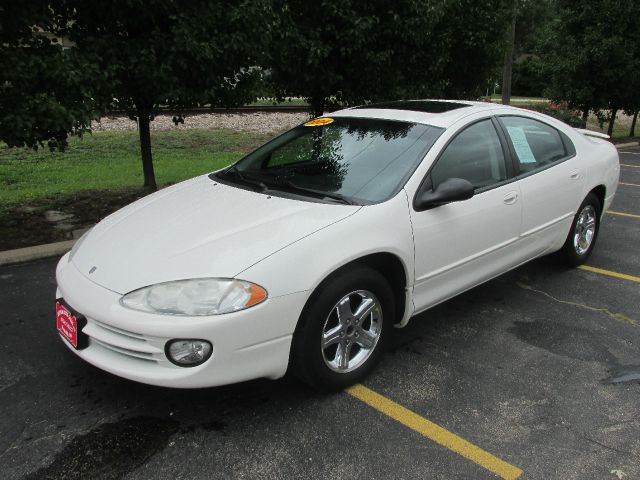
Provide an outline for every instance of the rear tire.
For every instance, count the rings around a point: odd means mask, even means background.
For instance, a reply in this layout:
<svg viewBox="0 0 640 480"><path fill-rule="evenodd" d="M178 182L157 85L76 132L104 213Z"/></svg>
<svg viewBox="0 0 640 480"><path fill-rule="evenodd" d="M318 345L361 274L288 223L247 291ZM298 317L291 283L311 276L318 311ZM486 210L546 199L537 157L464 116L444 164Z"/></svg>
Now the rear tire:
<svg viewBox="0 0 640 480"><path fill-rule="evenodd" d="M290 362L293 373L306 383L321 391L334 391L343 389L363 379L377 365L393 326L394 298L388 282L378 271L363 265L356 265L345 268L327 279L314 292L303 311L293 339Z"/></svg>
<svg viewBox="0 0 640 480"><path fill-rule="evenodd" d="M564 259L567 264L574 267L584 264L592 252L595 245L600 226L601 208L600 202L597 196L590 192L580 206L573 220L570 231L561 252Z"/></svg>

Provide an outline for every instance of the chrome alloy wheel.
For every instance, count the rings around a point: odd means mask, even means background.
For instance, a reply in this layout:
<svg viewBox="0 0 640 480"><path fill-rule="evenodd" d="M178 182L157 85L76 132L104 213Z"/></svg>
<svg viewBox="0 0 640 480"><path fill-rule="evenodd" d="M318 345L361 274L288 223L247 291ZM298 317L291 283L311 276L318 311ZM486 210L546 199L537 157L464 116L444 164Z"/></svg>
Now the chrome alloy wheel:
<svg viewBox="0 0 640 480"><path fill-rule="evenodd" d="M326 365L332 370L339 373L348 373L358 368L368 359L374 350L381 335L383 318L382 307L379 301L373 293L365 290L357 290L346 295L335 305L325 320L322 332L321 347L323 358Z"/></svg>
<svg viewBox="0 0 640 480"><path fill-rule="evenodd" d="M580 213L574 229L573 242L574 248L577 254L581 256L585 254L589 249L594 239L596 227L596 213L595 208L591 205L586 205Z"/></svg>

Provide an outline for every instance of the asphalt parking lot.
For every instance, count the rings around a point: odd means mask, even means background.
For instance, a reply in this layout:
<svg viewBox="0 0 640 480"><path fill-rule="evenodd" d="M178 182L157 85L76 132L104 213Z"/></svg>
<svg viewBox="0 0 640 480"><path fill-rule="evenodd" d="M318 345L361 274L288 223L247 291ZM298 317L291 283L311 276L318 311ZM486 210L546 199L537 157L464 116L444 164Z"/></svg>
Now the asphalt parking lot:
<svg viewBox="0 0 640 480"><path fill-rule="evenodd" d="M604 218L595 252L587 264L595 269L566 269L552 257L539 259L420 315L396 335L378 370L362 386L350 392L321 396L293 380L260 381L214 389L182 391L140 385L109 375L77 359L59 340L54 323L55 259L0 268L0 479L91 478L159 479L242 478L429 478L640 479L640 152L640 148L625 148L621 154L621 184L610 214Z"/></svg>

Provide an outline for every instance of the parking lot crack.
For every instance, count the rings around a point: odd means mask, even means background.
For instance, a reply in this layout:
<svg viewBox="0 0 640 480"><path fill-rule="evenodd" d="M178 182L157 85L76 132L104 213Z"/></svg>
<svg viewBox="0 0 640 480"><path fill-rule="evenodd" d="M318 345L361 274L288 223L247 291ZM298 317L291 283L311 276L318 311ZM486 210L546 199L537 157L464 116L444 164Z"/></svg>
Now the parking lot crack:
<svg viewBox="0 0 640 480"><path fill-rule="evenodd" d="M564 427L569 431L574 434L575 434L581 439L605 449L619 453L629 455L631 455L631 452L619 449L602 443L588 436L581 432L572 429L567 427Z"/></svg>
<svg viewBox="0 0 640 480"><path fill-rule="evenodd" d="M638 321L629 317L625 314L614 312L606 308L596 307L581 303L564 300L558 298L548 293L521 282L516 282L516 285L521 288L544 296L558 303L572 306L606 314L608 316L613 319L627 324L633 326L638 326Z"/></svg>

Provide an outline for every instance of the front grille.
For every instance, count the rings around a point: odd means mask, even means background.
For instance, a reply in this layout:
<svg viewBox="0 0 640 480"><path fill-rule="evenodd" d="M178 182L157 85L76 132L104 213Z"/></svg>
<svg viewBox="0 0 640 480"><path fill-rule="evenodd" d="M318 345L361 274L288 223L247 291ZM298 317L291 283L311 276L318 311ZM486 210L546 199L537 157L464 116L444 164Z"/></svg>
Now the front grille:
<svg viewBox="0 0 640 480"><path fill-rule="evenodd" d="M87 324L83 329L83 333L89 336L90 341L102 347L118 354L144 361L158 363L160 362L170 364L165 357L163 346L166 340L155 337L150 337L109 325L91 318L87 318Z"/></svg>
<svg viewBox="0 0 640 480"><path fill-rule="evenodd" d="M150 362L157 363L158 360L153 357L153 354L131 350L119 347L102 341L94 337L91 337L91 340L104 348L123 355Z"/></svg>
<svg viewBox="0 0 640 480"><path fill-rule="evenodd" d="M118 328L98 321L92 318L92 322L104 329L110 330L116 333L132 338L144 341L146 341L144 335L137 333Z"/></svg>

